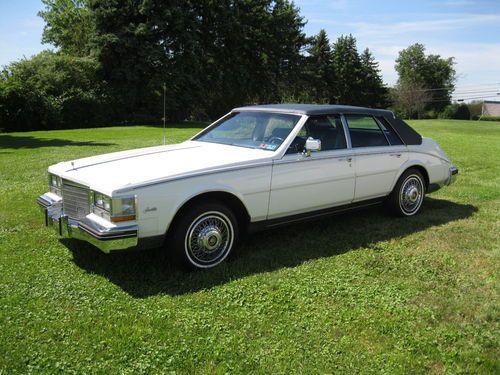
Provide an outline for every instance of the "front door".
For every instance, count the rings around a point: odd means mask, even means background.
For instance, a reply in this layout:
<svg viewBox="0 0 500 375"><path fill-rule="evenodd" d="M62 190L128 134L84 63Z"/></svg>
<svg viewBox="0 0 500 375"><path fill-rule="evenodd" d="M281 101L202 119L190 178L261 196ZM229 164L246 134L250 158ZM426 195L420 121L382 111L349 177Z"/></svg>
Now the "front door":
<svg viewBox="0 0 500 375"><path fill-rule="evenodd" d="M313 116L308 119L282 159L274 161L273 167L268 219L272 219L291 215L304 213L350 203L354 199L355 176L355 161L352 150L348 149L345 135L340 117L335 115L327 116ZM309 156L303 153L305 142L308 137L321 140L322 146L321 151L313 152Z"/></svg>

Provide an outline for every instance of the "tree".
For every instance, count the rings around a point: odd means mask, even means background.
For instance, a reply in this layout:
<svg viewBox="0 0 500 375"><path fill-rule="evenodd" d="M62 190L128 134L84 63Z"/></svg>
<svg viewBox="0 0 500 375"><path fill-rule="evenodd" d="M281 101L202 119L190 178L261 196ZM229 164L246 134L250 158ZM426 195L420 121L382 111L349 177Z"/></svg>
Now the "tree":
<svg viewBox="0 0 500 375"><path fill-rule="evenodd" d="M106 114L109 123L158 121L162 116L163 86L166 86L167 120L180 120L191 118L216 118L233 107L251 103L262 103L292 100L341 103L383 107L385 91L377 63L368 49L359 55L353 35L342 36L331 46L324 30L311 39L303 33L305 22L292 0L210 0L188 1L158 0L42 0L46 8L38 14L46 21L42 40L59 48L56 53L36 57L11 66L1 82L2 112L12 119L13 113L25 118L26 128L72 126L83 121L79 118L71 119L65 98L73 97L91 102L100 95L105 98ZM52 93L41 89L31 89L30 82L42 83L45 78L59 88ZM74 86L54 84L61 78L57 71L57 64L62 64L61 72L74 78ZM32 77L26 74L28 67L34 71ZM49 120L48 113L53 113L56 120ZM88 76L92 77L92 85L87 84ZM87 73L79 70L84 67L89 68ZM17 77L25 77L29 80L25 82ZM37 114L31 110L37 108L41 111ZM30 113L39 118L27 118ZM77 71L82 77L73 76ZM70 69L73 62L76 70Z"/></svg>
<svg viewBox="0 0 500 375"><path fill-rule="evenodd" d="M89 0L41 0L45 6L45 10L37 14L46 22L42 36L42 42L46 43L50 43L59 48L63 53L74 56L86 56L90 53L91 47L91 39L94 34L95 28L92 13L88 7Z"/></svg>
<svg viewBox="0 0 500 375"><path fill-rule="evenodd" d="M430 99L430 95L426 89L422 85L417 82L406 81L402 81L397 83L391 92L396 109L399 112L406 118L411 118L415 116L420 119L426 105Z"/></svg>
<svg viewBox="0 0 500 375"><path fill-rule="evenodd" d="M168 87L167 110L169 119L184 119L192 112L203 113L212 118L222 114L232 107L250 102L277 101L283 93L296 91L296 82L303 58L301 53L306 40L303 30L304 22L293 3L286 0L263 0L255 1L241 0L182 2L155 0L124 1L121 5L115 0L102 0L90 4L96 23L95 51L107 80L120 100L119 106L136 117L142 113L154 113L155 108L159 108L161 87L164 81Z"/></svg>
<svg viewBox="0 0 500 375"><path fill-rule="evenodd" d="M267 101L277 101L284 95L296 95L302 92L301 79L305 59L304 54L307 47L308 39L303 31L306 22L293 2L288 0L268 0L267 4L264 8L268 15L262 29L263 31L270 30L270 35L264 35L267 41L271 42L262 53L267 55L271 58L267 61L275 66L274 82L277 89L273 97L261 98ZM257 86L257 92L261 92Z"/></svg>
<svg viewBox="0 0 500 375"><path fill-rule="evenodd" d="M328 103L332 96L330 92L332 88L334 80L333 74L334 74L332 63L332 55L329 40L325 30L321 29L319 33L311 39L310 45L308 49L309 56L307 60L307 68L308 88L312 101L319 103Z"/></svg>
<svg viewBox="0 0 500 375"><path fill-rule="evenodd" d="M387 89L384 84L381 75L378 62L375 61L375 59L367 47L363 52L360 57L362 69L362 75L361 80L362 90L361 97L362 105L369 107L377 107L384 108L388 105L387 100Z"/></svg>
<svg viewBox="0 0 500 375"><path fill-rule="evenodd" d="M356 39L351 35L339 37L332 47L332 63L335 79L334 88L331 92L332 97L330 99L331 102L354 105L358 105L362 104L361 94L362 90L362 76L363 68L360 57L357 50L356 43Z"/></svg>
<svg viewBox="0 0 500 375"><path fill-rule="evenodd" d="M454 57L442 58L438 55L425 55L425 47L421 44L417 43L399 52L399 56L396 62L395 68L399 76L398 83L408 86L418 86L428 89L430 98L426 107L428 109L441 110L450 103L451 95L454 89L455 76L454 63Z"/></svg>
<svg viewBox="0 0 500 375"><path fill-rule="evenodd" d="M106 87L99 77L99 66L95 60L87 57L74 57L45 51L29 59L24 59L9 65L0 73L0 123L5 125L7 131L24 131L29 130L95 126L103 123L109 116L109 98Z"/></svg>

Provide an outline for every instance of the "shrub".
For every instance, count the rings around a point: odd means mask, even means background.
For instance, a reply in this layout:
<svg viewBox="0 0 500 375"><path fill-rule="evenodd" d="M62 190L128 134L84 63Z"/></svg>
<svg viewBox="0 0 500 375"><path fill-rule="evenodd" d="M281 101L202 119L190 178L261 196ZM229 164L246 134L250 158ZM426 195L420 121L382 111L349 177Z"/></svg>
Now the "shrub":
<svg viewBox="0 0 500 375"><path fill-rule="evenodd" d="M24 59L9 65L0 74L0 126L6 131L24 131L42 129L54 129L95 126L103 123L109 116L109 99L104 85L98 78L99 64L91 58L74 57L58 54L49 51L45 51L29 59Z"/></svg>
<svg viewBox="0 0 500 375"><path fill-rule="evenodd" d="M480 119L478 120L483 121L500 121L500 116L482 116L478 118Z"/></svg>
<svg viewBox="0 0 500 375"><path fill-rule="evenodd" d="M453 103L445 107L444 110L440 113L439 118L444 119L456 119L469 120L470 118L470 112L468 106L464 104Z"/></svg>
<svg viewBox="0 0 500 375"><path fill-rule="evenodd" d="M422 117L424 119L434 119L438 118L439 114L437 111L432 109L432 110L425 111Z"/></svg>

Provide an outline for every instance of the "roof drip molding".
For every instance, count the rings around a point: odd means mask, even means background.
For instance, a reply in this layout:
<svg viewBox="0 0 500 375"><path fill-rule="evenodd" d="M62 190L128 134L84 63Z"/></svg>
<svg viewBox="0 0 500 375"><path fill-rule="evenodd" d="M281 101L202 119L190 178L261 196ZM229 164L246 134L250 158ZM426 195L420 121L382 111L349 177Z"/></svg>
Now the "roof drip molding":
<svg viewBox="0 0 500 375"><path fill-rule="evenodd" d="M266 112L289 113L301 115L319 115L339 113L350 114L367 114L383 116L390 116L394 117L393 113L390 111L382 109L376 109L343 105L331 105L327 104L323 105L319 104L268 104L264 105L258 105L235 108L232 112L262 111Z"/></svg>

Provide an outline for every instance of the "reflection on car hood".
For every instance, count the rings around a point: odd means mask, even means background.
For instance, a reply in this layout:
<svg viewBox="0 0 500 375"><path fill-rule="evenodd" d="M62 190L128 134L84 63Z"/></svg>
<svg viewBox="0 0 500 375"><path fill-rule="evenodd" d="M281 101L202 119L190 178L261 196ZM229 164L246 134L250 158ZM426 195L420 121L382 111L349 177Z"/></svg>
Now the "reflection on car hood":
<svg viewBox="0 0 500 375"><path fill-rule="evenodd" d="M131 188L143 184L171 178L176 178L209 171L270 161L274 153L264 150L254 149L210 143L190 141L179 144L138 149L101 155L70 161L63 162L49 167L49 171L66 179L88 186L94 190L107 194L122 188Z"/></svg>

